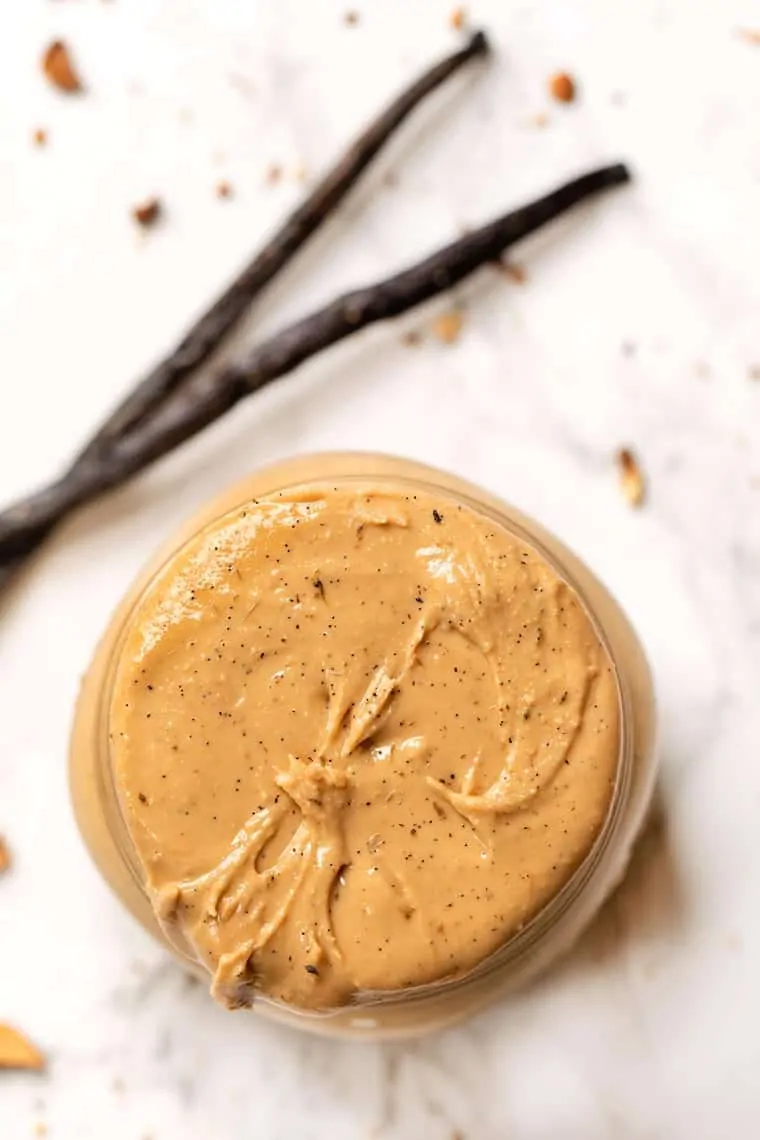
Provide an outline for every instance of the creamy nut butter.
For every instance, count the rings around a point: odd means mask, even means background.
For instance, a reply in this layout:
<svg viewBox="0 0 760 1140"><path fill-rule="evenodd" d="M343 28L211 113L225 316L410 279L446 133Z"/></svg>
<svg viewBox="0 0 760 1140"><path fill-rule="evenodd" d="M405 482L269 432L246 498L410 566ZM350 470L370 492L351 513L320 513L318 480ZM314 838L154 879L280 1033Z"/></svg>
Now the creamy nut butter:
<svg viewBox="0 0 760 1140"><path fill-rule="evenodd" d="M641 650L617 606L581 565L532 523L451 476L387 457L342 455L295 460L254 476L196 519L142 577L108 631L84 687L72 744L72 780L80 825L103 871L141 920L209 978L213 995L228 1007L252 1006L321 1030L408 1032L453 1020L531 974L572 941L621 873L644 808L651 775L652 696Z"/></svg>

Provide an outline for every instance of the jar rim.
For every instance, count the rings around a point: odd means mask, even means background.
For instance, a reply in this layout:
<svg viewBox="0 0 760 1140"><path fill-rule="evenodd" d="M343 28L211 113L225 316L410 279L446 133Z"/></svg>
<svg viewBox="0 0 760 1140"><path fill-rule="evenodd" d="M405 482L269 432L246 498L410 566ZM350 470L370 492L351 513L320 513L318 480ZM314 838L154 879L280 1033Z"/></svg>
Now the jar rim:
<svg viewBox="0 0 760 1140"><path fill-rule="evenodd" d="M485 517L536 552L562 582L573 591L610 663L617 696L619 736L614 782L605 817L588 851L559 890L504 943L463 974L400 989L359 991L349 1005L314 1012L293 1007L263 994L256 1000L317 1020L354 1011L366 1011L447 996L524 958L585 891L617 834L632 781L633 759L633 714L631 694L621 665L599 617L572 570L511 512L522 513L484 490L484 499L477 498L478 487L464 482L465 490L416 475L343 472L284 483L259 495L241 494L240 500L208 518L189 534L183 529L181 542L167 546L158 566L140 583L135 596L123 615L110 653L99 705L99 736L105 745L100 754L107 762L96 765L99 789L110 811L114 842L139 890L148 899L144 873L125 817L112 762L110 720L115 680L125 641L142 600L172 560L203 533L243 509L245 505L286 497L300 490L354 485L359 493L383 487L411 487L460 504ZM198 960L162 931L174 950L195 967ZM434 468L420 468L434 477Z"/></svg>

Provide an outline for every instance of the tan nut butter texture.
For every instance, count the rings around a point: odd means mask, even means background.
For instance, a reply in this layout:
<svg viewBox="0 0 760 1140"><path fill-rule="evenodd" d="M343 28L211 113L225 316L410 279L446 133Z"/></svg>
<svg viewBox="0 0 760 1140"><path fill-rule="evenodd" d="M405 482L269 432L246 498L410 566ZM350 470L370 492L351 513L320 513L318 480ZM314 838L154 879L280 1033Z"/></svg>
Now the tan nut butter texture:
<svg viewBox="0 0 760 1140"><path fill-rule="evenodd" d="M251 1003L257 991L309 1011L338 1007L369 991L387 991L464 975L508 940L559 891L591 848L608 812L619 753L619 695L610 660L576 595L531 547L468 506L437 493L358 483L311 486L251 502L211 524L171 558L133 612L117 668L110 712L112 762L124 815L143 869L155 912L168 938L208 967L215 997L232 1006Z"/></svg>

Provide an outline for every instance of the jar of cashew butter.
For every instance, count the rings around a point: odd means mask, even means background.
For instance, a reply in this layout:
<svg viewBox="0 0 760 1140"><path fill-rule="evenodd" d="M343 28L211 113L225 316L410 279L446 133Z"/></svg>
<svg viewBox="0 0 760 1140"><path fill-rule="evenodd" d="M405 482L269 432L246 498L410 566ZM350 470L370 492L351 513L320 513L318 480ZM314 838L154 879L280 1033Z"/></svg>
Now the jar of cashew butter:
<svg viewBox="0 0 760 1140"><path fill-rule="evenodd" d="M245 1007L311 1031L377 1037L417 1033L453 1023L530 979L570 946L622 876L645 811L653 779L654 704L650 676L640 644L616 602L578 559L536 523L473 485L417 463L378 455L344 453L301 457L262 470L215 501L169 542L131 588L103 638L81 691L72 737L71 784L79 827L101 872L136 918L186 964L207 978L213 997L232 1009Z"/></svg>

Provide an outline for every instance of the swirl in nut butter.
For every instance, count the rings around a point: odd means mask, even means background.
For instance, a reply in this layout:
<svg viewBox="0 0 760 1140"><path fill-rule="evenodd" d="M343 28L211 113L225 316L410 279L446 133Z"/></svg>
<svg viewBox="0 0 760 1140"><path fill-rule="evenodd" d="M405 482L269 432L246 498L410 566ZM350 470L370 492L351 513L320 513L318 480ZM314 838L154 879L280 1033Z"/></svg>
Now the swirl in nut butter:
<svg viewBox="0 0 760 1140"><path fill-rule="evenodd" d="M110 711L111 755L122 811L144 871L153 908L168 938L208 968L215 997L230 1007L252 1004L258 992L306 1011L334 1009L375 993L464 976L514 935L556 894L588 853L606 817L615 779L619 742L618 691L610 660L578 598L531 546L477 511L447 496L358 483L310 486L247 503L194 536L162 569L133 612L118 664Z"/></svg>

